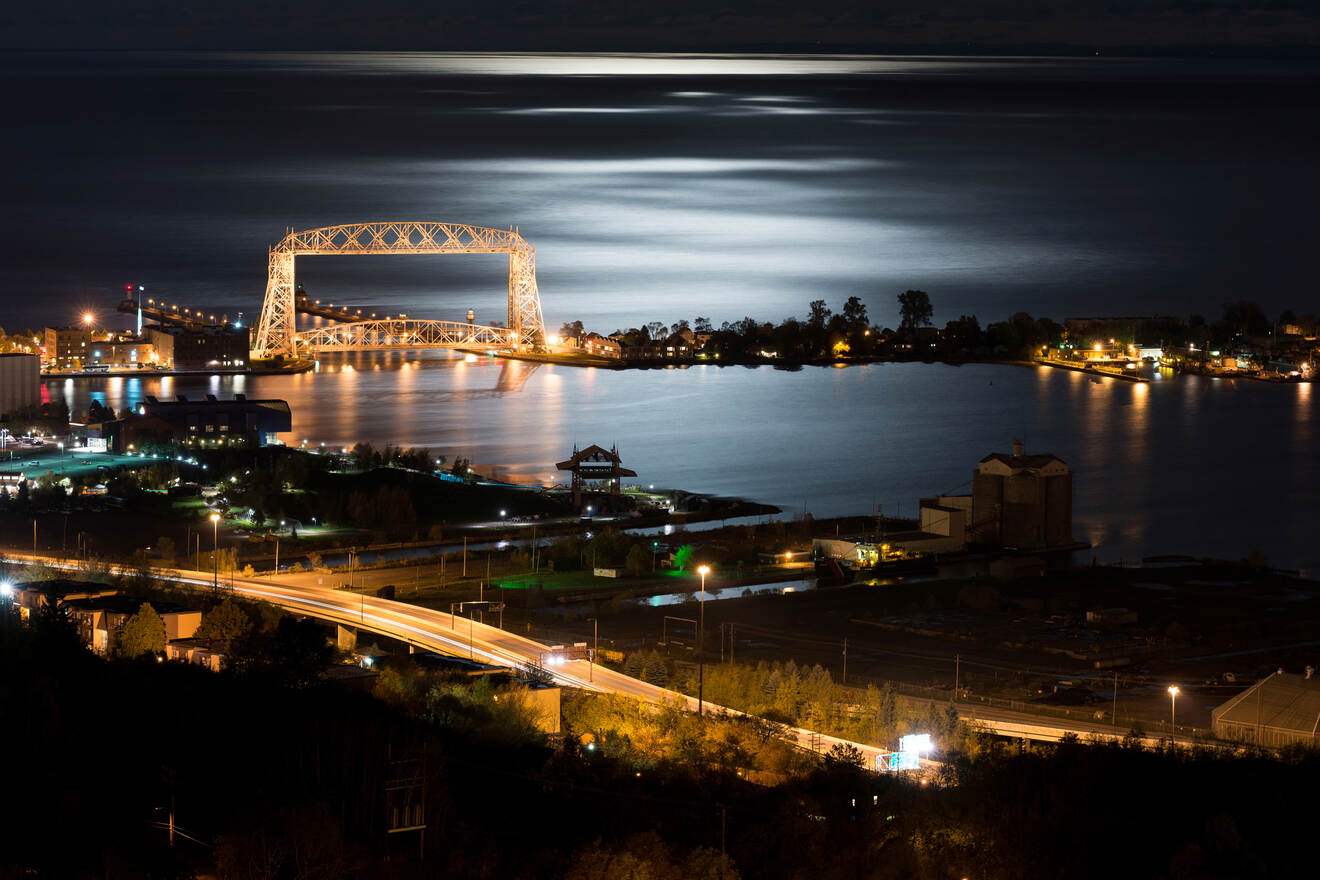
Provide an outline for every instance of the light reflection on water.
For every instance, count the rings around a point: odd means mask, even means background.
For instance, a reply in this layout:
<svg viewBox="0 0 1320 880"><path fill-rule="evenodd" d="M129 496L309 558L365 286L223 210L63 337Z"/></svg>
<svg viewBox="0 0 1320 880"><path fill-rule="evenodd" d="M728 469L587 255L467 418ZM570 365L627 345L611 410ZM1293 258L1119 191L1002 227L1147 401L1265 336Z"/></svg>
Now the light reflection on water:
<svg viewBox="0 0 1320 880"><path fill-rule="evenodd" d="M93 397L120 410L143 394L228 395L241 387L250 396L288 399L295 425L287 441L347 447L358 441L430 448L436 455L471 458L478 468L499 477L538 485L562 478L553 468L575 445L614 444L642 483L748 498L782 507L787 515L873 515L879 503L887 514L915 515L917 498L966 490L977 461L991 451L1007 451L1011 437L1023 437L1030 451L1053 451L1075 471L1075 535L1097 545L1094 554L1101 562L1176 552L1237 559L1258 548L1276 565L1320 569L1320 549L1311 538L1320 521L1313 499L1320 486L1311 442L1313 413L1310 387L1184 377L1143 385L1048 369L984 365L892 364L795 371L700 366L685 370L609 371L450 356L384 353L327 357L320 373L282 376L59 380L48 383L49 393L84 411Z"/></svg>

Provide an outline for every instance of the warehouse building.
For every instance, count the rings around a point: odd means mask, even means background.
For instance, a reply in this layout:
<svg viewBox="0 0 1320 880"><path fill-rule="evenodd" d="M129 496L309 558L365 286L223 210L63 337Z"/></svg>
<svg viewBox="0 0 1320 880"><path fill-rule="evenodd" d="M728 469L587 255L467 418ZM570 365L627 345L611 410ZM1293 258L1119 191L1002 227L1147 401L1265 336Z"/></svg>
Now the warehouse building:
<svg viewBox="0 0 1320 880"><path fill-rule="evenodd" d="M1320 742L1320 679L1315 676L1313 667L1308 666L1304 674L1289 674L1281 669L1212 711L1212 728L1215 735L1226 740L1255 744L1265 747L1279 747L1296 744L1315 745Z"/></svg>

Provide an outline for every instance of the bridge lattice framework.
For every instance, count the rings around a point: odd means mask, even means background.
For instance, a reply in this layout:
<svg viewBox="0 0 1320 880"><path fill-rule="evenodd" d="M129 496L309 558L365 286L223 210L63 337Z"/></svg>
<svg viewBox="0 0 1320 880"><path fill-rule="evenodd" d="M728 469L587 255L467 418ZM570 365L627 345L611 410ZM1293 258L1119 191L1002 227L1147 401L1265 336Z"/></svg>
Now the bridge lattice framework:
<svg viewBox="0 0 1320 880"><path fill-rule="evenodd" d="M288 232L269 252L267 291L252 350L252 357L296 356L300 351L475 347L496 348L529 348L543 344L544 326L535 272L535 250L517 231L443 222L404 221L351 224ZM506 327L423 320L377 320L335 325L298 333L295 320L295 260L299 256L403 254L481 254L508 254L508 321Z"/></svg>

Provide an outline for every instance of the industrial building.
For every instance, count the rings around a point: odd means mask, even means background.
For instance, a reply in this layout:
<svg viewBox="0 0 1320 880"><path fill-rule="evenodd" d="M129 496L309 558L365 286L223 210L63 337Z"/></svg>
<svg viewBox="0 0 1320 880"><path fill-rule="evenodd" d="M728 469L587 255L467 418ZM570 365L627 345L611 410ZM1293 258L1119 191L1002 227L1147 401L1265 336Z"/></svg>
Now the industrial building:
<svg viewBox="0 0 1320 880"><path fill-rule="evenodd" d="M992 453L981 460L974 474L970 522L968 526L968 543L998 546L1020 550L1042 550L1067 548L1075 545L1072 533L1072 476L1067 464L1051 454L1026 455L1022 441L1014 439L1012 454Z"/></svg>
<svg viewBox="0 0 1320 880"><path fill-rule="evenodd" d="M149 395L134 407L134 415L101 426L111 450L124 451L148 444L178 444L194 446L266 445L278 442L276 434L291 431L291 412L287 401L275 399L250 400L238 393L232 400L219 400L213 395L207 395L205 400L190 400L183 395L174 401L160 401Z"/></svg>
<svg viewBox="0 0 1320 880"><path fill-rule="evenodd" d="M1296 744L1313 746L1320 742L1320 679L1315 676L1313 667L1308 666L1304 674L1292 674L1279 670L1212 711L1212 731L1221 739L1270 747L1279 747Z"/></svg>
<svg viewBox="0 0 1320 880"><path fill-rule="evenodd" d="M887 553L899 550L919 554L948 554L969 551L1008 551L1015 559L1032 561L1032 566L1009 565L1006 571L1013 577L1058 564L1064 552L1081 548L1072 537L1072 475L1066 463L1051 454L1027 455L1020 440L1013 440L1011 453L992 453L980 460L973 474L971 495L948 494L919 499L919 529L855 539L862 555L871 553L870 547L884 547Z"/></svg>
<svg viewBox="0 0 1320 880"><path fill-rule="evenodd" d="M145 332L153 345L160 363L167 368L180 371L201 371L219 369L241 369L247 367L250 340L248 328L226 325L199 327L175 326L146 328Z"/></svg>
<svg viewBox="0 0 1320 880"><path fill-rule="evenodd" d="M17 411L40 405L40 370L37 356L33 354L17 353L0 353L0 417L7 418Z"/></svg>

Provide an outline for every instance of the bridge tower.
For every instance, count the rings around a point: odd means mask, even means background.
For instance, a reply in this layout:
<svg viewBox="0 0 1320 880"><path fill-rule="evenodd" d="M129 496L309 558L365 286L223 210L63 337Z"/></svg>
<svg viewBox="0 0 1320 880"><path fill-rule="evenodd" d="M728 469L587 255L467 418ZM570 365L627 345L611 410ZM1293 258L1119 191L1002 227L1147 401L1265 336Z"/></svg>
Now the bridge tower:
<svg viewBox="0 0 1320 880"><path fill-rule="evenodd" d="M536 347L543 343L544 325L535 273L535 251L516 229L503 230L452 223L420 221L355 224L289 232L269 251L268 282L262 311L252 349L252 358L298 355L299 341L295 320L295 261L298 256L327 255L503 253L509 255L507 328L478 328L506 338L518 348Z"/></svg>

